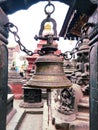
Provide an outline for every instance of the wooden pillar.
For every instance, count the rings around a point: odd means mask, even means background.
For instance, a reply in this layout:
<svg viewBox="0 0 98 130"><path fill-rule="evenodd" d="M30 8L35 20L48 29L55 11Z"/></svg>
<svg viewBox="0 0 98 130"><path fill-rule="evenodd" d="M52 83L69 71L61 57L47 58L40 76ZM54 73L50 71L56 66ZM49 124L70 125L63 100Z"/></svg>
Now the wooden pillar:
<svg viewBox="0 0 98 130"><path fill-rule="evenodd" d="M8 21L8 19L6 15L2 10L0 7L0 130L6 130L6 114L7 98L7 92L8 82L7 84L8 78L8 51L6 46L7 42L8 33L5 27L4 26Z"/></svg>
<svg viewBox="0 0 98 130"><path fill-rule="evenodd" d="M93 47L90 54L90 130L97 130L98 128L98 121L97 123L98 117L98 42L96 42Z"/></svg>
<svg viewBox="0 0 98 130"><path fill-rule="evenodd" d="M98 116L98 6L97 8L90 18L89 18L88 22L90 23L94 23L95 26L93 28L89 28L88 33L89 33L89 37L90 41L89 40L90 50L90 84L89 82L90 86L90 130L97 130L98 128L98 122L97 124Z"/></svg>

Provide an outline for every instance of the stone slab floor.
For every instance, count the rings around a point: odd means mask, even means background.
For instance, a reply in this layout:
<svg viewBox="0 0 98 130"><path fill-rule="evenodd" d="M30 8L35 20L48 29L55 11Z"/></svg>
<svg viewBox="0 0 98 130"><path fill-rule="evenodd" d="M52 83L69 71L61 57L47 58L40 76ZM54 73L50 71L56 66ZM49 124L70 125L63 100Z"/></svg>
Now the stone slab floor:
<svg viewBox="0 0 98 130"><path fill-rule="evenodd" d="M26 114L18 130L32 130L33 127L33 130L42 130L42 114L37 115L39 114L28 114L30 113Z"/></svg>
<svg viewBox="0 0 98 130"><path fill-rule="evenodd" d="M14 108L15 108L17 112L16 113L9 122L6 127L6 130L42 130L43 114L43 108L36 108L38 109L34 108L32 108L26 109L28 108L23 108L19 107L19 104L23 101L21 100L14 100Z"/></svg>

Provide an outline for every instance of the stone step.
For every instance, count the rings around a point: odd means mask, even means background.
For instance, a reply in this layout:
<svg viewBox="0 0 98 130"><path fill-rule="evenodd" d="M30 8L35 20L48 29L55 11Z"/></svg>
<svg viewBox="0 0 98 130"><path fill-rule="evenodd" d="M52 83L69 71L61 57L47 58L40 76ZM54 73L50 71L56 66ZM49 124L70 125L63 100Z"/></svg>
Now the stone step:
<svg viewBox="0 0 98 130"><path fill-rule="evenodd" d="M78 120L82 120L89 121L89 113L78 112L76 116L76 117Z"/></svg>
<svg viewBox="0 0 98 130"><path fill-rule="evenodd" d="M12 94L8 94L7 97L7 114L9 114L9 113L13 108L14 95Z"/></svg>
<svg viewBox="0 0 98 130"><path fill-rule="evenodd" d="M6 121L6 125L7 125L16 113L18 111L16 109L12 108L12 110L7 114Z"/></svg>
<svg viewBox="0 0 98 130"><path fill-rule="evenodd" d="M81 98L79 103L78 104L78 111L80 112L84 112L89 113L89 97L87 96L83 96L85 97Z"/></svg>
<svg viewBox="0 0 98 130"><path fill-rule="evenodd" d="M89 112L89 105L88 104L80 103L78 105L78 112L90 113Z"/></svg>
<svg viewBox="0 0 98 130"><path fill-rule="evenodd" d="M6 130L17 130L17 126L20 121L21 123L22 118L23 119L25 112L24 110L19 110L21 111L17 111L16 113L13 117L9 122L6 127Z"/></svg>
<svg viewBox="0 0 98 130"><path fill-rule="evenodd" d="M80 99L80 103L90 104L89 103L89 96L84 96Z"/></svg>
<svg viewBox="0 0 98 130"><path fill-rule="evenodd" d="M89 122L87 121L76 120L74 121L69 124L69 130L89 130Z"/></svg>

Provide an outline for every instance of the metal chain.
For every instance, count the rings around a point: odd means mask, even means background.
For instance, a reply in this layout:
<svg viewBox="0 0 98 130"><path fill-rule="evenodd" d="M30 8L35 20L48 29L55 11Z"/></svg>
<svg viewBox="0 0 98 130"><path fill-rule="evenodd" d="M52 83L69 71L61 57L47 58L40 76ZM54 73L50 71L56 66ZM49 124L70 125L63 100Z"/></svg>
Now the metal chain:
<svg viewBox="0 0 98 130"><path fill-rule="evenodd" d="M38 54L42 53L39 51L35 53L27 49L26 48L22 43L21 44L20 38L18 34L18 30L17 26L15 26L12 22L11 24L10 22L5 25L5 26L8 30L10 32L14 35L14 38L15 40L18 44L20 48L20 50L24 52L30 56L32 56L32 55L37 53Z"/></svg>
<svg viewBox="0 0 98 130"><path fill-rule="evenodd" d="M14 38L16 42L17 42L19 46L21 51L25 52L27 55L32 56L33 54L37 54L42 55L45 53L41 50L36 51L38 52L33 52L27 49L26 48L22 43L21 44L20 38L18 34L18 30L17 26L16 26L12 23L11 22L7 23L6 25L4 25L8 30L10 32L14 35ZM80 43L81 40L79 40L76 44L75 48L72 49L72 51L67 51L64 53L59 54L58 56L62 56L65 58L63 59L70 60L71 59L73 54L75 54L78 50Z"/></svg>
<svg viewBox="0 0 98 130"><path fill-rule="evenodd" d="M78 52L78 49L81 43L81 38L76 44L74 48L70 51L66 51L66 52L59 54L64 57L65 60L69 60L72 59L72 55L73 55Z"/></svg>
<svg viewBox="0 0 98 130"><path fill-rule="evenodd" d="M80 46L83 41L84 38L88 38L89 40L88 34L87 36L87 32L89 28L90 27L94 27L96 25L93 23L88 23L84 24L81 30L82 35L84 32L84 36L81 37L77 42L75 46L72 50L73 51L67 51L64 53L59 54L62 55L66 60L70 60L71 59L73 54L77 53Z"/></svg>
<svg viewBox="0 0 98 130"><path fill-rule="evenodd" d="M55 7L54 4L51 3L51 0L48 0L48 4L45 6L44 11L48 18L49 17L50 17L51 14L55 11ZM47 11L48 7L52 7L52 11L48 12L50 11Z"/></svg>

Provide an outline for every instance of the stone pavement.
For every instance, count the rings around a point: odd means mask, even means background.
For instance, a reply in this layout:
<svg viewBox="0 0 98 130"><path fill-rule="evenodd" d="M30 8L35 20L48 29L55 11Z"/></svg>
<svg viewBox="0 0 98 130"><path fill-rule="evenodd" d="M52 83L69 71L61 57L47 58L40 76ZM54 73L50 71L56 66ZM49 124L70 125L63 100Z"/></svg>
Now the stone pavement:
<svg viewBox="0 0 98 130"><path fill-rule="evenodd" d="M42 108L25 108L19 107L20 103L24 100L16 100L15 98L14 103L14 107L16 110L17 111L13 117L9 122L6 127L6 130L89 130L89 118L86 113L86 115L85 115L81 113L80 112L76 114L82 114L82 115L77 115L75 120L69 122L63 121L65 120L60 120L60 116L57 114L55 115L55 110L53 106L53 102L52 104L52 108L50 110L47 106L47 104L46 100L44 100L44 104ZM53 117L55 117L55 123L53 123ZM64 119L66 119L65 117L64 115ZM52 117L51 115L52 113ZM53 116L54 114L55 116ZM83 115L83 119L82 118Z"/></svg>
<svg viewBox="0 0 98 130"><path fill-rule="evenodd" d="M28 108L23 109L25 108L20 108L19 105L22 101L23 100L14 100L14 108L15 108L17 112L16 113L7 125L6 128L6 130L42 130L43 113L43 108L39 108L37 109L33 108L27 109Z"/></svg>

